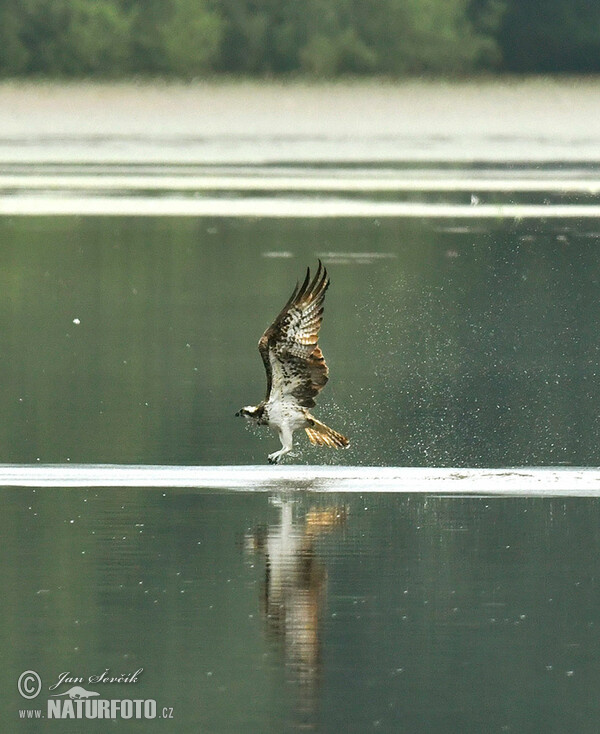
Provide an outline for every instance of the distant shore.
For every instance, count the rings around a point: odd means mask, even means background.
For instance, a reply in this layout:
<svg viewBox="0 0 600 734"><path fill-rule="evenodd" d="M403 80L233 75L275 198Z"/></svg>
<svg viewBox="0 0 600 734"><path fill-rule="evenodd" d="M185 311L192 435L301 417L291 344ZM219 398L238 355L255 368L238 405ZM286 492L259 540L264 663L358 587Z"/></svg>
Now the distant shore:
<svg viewBox="0 0 600 734"><path fill-rule="evenodd" d="M278 163L455 162L600 162L600 78L533 78L465 81L407 81L402 83L363 81L326 83L226 81L193 83L66 83L3 81L0 85L0 163L57 163L61 162L237 164Z"/></svg>

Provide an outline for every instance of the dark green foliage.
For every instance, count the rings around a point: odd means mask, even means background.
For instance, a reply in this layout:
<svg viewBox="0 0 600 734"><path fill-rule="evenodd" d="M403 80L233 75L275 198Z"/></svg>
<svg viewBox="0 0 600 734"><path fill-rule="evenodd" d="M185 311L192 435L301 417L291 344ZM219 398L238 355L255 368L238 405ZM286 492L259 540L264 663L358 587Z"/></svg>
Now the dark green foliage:
<svg viewBox="0 0 600 734"><path fill-rule="evenodd" d="M0 75L95 76L114 77L145 74L189 78L217 72L262 76L298 74L327 78L342 75L380 74L392 76L423 74L449 75L488 69L543 72L600 71L600 3L583 0L327 0L119 0L0 0Z"/></svg>
<svg viewBox="0 0 600 734"><path fill-rule="evenodd" d="M185 77L203 73L210 69L220 46L222 19L202 0L0 0L0 73L5 75L24 74L74 76L106 76L115 77L133 73L171 74Z"/></svg>
<svg viewBox="0 0 600 734"><path fill-rule="evenodd" d="M221 0L217 6L225 22L224 40L221 50L221 66L225 70L252 73L271 73L297 71L327 77L342 74L380 73L393 75L424 72L443 73L474 69L496 56L495 42L487 32L477 30L468 15L469 0L306 0L302 3L292 0Z"/></svg>
<svg viewBox="0 0 600 734"><path fill-rule="evenodd" d="M6 74L19 73L76 75L95 74L119 74L127 62L130 33L130 18L118 5L110 0L16 0L3 1L0 6L0 33L2 37L0 56L0 70Z"/></svg>
<svg viewBox="0 0 600 734"><path fill-rule="evenodd" d="M520 0L510 3L498 36L507 69L517 71L552 72L600 72L600 3L595 0Z"/></svg>

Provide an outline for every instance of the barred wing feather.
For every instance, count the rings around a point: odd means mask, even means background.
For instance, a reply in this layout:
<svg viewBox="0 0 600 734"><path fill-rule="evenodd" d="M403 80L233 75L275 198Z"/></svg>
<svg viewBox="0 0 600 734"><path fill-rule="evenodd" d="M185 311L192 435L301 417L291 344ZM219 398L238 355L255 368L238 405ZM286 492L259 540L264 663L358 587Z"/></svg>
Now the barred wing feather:
<svg viewBox="0 0 600 734"><path fill-rule="evenodd" d="M311 281L309 267L302 285L297 284L290 298L271 326L266 330L259 342L259 350L264 363L267 375L267 402L272 395L283 401L290 401L299 406L309 408L315 405L315 397L328 381L328 368L318 344L318 333L322 323L324 298L329 282L326 270L320 260L317 272Z"/></svg>

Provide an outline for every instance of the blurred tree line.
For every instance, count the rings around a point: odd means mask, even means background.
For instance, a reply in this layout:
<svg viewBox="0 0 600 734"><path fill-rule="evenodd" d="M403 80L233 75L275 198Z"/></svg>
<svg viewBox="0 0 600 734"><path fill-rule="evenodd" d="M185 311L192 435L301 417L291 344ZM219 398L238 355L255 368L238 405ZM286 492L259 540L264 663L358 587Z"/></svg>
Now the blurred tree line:
<svg viewBox="0 0 600 734"><path fill-rule="evenodd" d="M59 0L0 0L0 73L4 76L99 76L156 75L188 78L219 73L254 75L304 74L323 78L346 74L374 74L394 76L413 74L451 74L485 70L521 72L600 72L600 3L596 0Z"/></svg>

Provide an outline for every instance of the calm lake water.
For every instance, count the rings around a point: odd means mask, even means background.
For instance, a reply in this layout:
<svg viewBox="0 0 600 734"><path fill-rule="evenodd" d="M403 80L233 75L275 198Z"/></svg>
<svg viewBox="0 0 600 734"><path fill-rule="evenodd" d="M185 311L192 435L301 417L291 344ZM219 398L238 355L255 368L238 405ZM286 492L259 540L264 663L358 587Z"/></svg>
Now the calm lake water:
<svg viewBox="0 0 600 734"><path fill-rule="evenodd" d="M468 474L467 467L594 467L600 465L600 343L598 169L593 163L504 166L289 166L211 170L199 167L35 166L30 161L0 165L0 411L0 464L20 464L54 478L38 485L0 488L3 667L0 671L3 732L122 731L277 734L288 731L464 734L471 732L598 732L600 500L570 495L563 482L555 497L531 492L536 474L510 473L512 496L492 495L484 474ZM266 382L256 343L307 268L321 258L332 276L320 341L332 373L315 414L351 438L351 448L339 453L315 449L299 434L293 462L324 477L322 465L455 468L446 485L385 487L357 470L365 486L336 492L335 469L326 492L310 479L260 482L260 466L279 443L273 434L249 430L233 415L241 406L262 399ZM20 712L77 707L66 694L74 685L107 699L156 700L157 720L99 719L69 724ZM73 486L49 465L163 465L159 487ZM248 465L248 485L222 486L214 478L192 489L165 485L165 476L183 466L223 467L224 478ZM17 681L26 670L40 675L42 692L30 701L18 694ZM135 682L102 683L97 677L136 675ZM399 132L382 130L381 150L390 148ZM586 489L594 496L595 471L586 473ZM223 144L213 129L212 148Z"/></svg>
<svg viewBox="0 0 600 734"><path fill-rule="evenodd" d="M264 396L265 376L256 343L309 265L322 258L332 276L320 342L332 373L315 414L351 438L351 448L341 454L312 447L299 435L296 461L307 463L444 466L599 465L600 335L598 228L597 219L550 219L300 218L6 217L0 220L0 344L3 355L0 436L0 460L20 463L261 464L278 443L274 433L249 431L234 414L243 405L257 402Z"/></svg>
<svg viewBox="0 0 600 734"><path fill-rule="evenodd" d="M297 490L284 493L233 493L211 490L3 489L1 494L4 663L0 675L6 731L65 731L65 723L18 721L17 712L26 706L45 710L52 693L70 690L67 683L48 691L64 671L84 679L83 687L106 697L156 699L160 717L164 708L174 709L172 721L85 721L85 731L229 732L279 732L301 730L328 732L596 732L599 713L598 571L600 506L596 500L433 497L406 494L318 495ZM45 688L36 701L25 702L16 692L17 675L31 668L40 674ZM115 675L144 669L136 684L89 685L87 679L108 669Z"/></svg>

